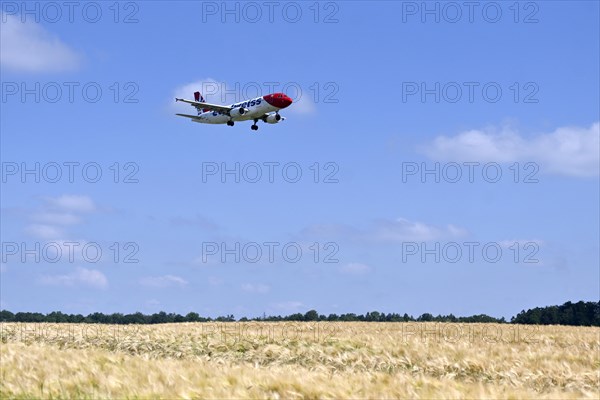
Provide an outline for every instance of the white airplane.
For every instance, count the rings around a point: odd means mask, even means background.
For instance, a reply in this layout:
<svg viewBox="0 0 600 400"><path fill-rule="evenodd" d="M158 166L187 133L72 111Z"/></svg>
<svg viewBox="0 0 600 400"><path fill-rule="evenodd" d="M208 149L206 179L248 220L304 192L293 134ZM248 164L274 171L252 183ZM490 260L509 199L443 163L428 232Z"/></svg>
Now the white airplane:
<svg viewBox="0 0 600 400"><path fill-rule="evenodd" d="M227 106L206 103L204 97L198 92L194 92L195 101L177 98L174 100L184 102L190 104L197 109L197 115L181 114L177 113L176 115L190 118L192 122L212 124L226 124L233 127L235 121L239 121L254 120L251 130L258 130L257 122L260 120L270 124L275 124L286 119L279 115L279 111L287 107L293 103L292 99L283 93L276 93L270 94Z"/></svg>

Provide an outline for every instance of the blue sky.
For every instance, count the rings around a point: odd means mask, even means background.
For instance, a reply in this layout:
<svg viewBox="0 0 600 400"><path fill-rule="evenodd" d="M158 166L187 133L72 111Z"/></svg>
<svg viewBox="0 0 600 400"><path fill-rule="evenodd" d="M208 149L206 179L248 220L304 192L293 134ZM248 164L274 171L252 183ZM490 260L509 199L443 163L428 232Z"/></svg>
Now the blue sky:
<svg viewBox="0 0 600 400"><path fill-rule="evenodd" d="M460 3L412 2L151 2L107 3L78 3L73 10L38 3L4 2L2 8L1 100L2 222L1 307L14 311L115 312L196 312L210 316L233 314L237 317L304 312L313 308L324 314L371 311L468 315L481 313L509 317L526 308L575 300L598 300L600 288L599 231L599 8L596 2L478 2L470 10ZM267 95L271 86L287 92L296 102L281 113L288 119L277 125L261 124L257 133L245 122L232 127L195 124L173 114L193 112L190 106L172 101L176 95L191 98L196 87L213 103L233 103L258 90ZM239 183L234 173L221 175L222 170L239 170ZM258 166L262 177L253 182Z"/></svg>

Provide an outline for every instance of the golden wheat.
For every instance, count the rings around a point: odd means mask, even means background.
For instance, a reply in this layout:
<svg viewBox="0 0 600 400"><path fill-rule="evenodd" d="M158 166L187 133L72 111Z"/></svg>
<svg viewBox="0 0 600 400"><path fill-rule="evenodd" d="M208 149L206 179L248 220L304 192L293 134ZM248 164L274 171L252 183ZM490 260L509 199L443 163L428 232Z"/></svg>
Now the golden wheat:
<svg viewBox="0 0 600 400"><path fill-rule="evenodd" d="M600 329L591 327L529 326L490 324L388 323L261 323L192 323L134 326L70 324L3 324L0 328L0 398L369 398L600 398Z"/></svg>

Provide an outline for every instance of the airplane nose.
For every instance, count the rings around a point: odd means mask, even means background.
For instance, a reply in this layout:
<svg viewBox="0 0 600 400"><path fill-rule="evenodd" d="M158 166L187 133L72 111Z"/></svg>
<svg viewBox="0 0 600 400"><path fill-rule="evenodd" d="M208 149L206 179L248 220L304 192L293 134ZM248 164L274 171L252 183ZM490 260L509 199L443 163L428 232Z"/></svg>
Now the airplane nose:
<svg viewBox="0 0 600 400"><path fill-rule="evenodd" d="M282 108L286 108L287 107L293 103L293 101L289 96L285 95L283 95L281 101L281 102L283 106Z"/></svg>
<svg viewBox="0 0 600 400"><path fill-rule="evenodd" d="M271 105L280 109L286 108L287 107L293 103L293 100L288 96L283 93L273 93L275 94L271 94L263 96L264 99Z"/></svg>

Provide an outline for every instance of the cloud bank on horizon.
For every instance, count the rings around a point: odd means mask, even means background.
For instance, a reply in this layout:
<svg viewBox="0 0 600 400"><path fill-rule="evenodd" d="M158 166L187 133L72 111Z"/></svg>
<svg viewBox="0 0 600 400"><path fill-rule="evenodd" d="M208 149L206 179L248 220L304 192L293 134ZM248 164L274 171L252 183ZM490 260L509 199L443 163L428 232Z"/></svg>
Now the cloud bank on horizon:
<svg viewBox="0 0 600 400"><path fill-rule="evenodd" d="M442 161L470 161L508 163L519 161L528 161L540 163L544 172L573 177L594 177L600 175L600 122L595 122L587 127L578 127L574 126L560 127L551 132L534 135L523 136L516 130L509 127L498 129L492 127L481 130L475 129L465 131L453 136L438 136L430 143L420 148L430 159Z"/></svg>

